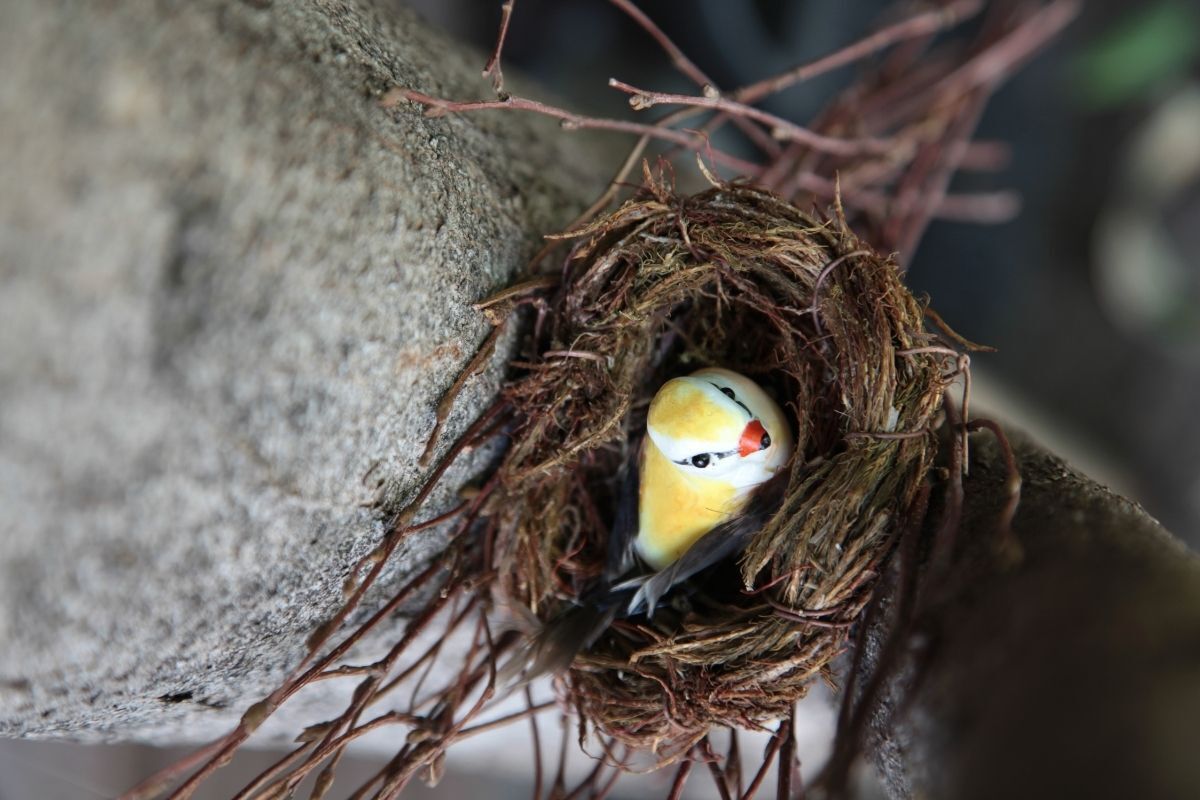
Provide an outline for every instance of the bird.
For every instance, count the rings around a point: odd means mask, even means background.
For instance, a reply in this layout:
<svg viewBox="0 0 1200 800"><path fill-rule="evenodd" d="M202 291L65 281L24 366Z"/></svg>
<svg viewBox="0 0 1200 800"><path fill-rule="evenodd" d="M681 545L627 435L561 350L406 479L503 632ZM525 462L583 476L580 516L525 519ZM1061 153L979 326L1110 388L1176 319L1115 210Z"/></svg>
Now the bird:
<svg viewBox="0 0 1200 800"><path fill-rule="evenodd" d="M576 606L543 626L501 671L509 677L519 675L522 683L544 673L564 670L579 652L589 647L618 616L652 615L660 599L675 586L720 561L741 551L779 505L795 440L782 408L753 380L726 368L709 367L665 382L651 400L638 457L625 473L609 538L607 565L599 582L581 596Z"/></svg>
<svg viewBox="0 0 1200 800"><path fill-rule="evenodd" d="M665 569L689 550L703 535L744 509L751 491L777 473L790 457L792 445L789 425L780 407L755 382L729 369L709 368L667 382L659 389L650 404L640 463L638 530L635 541L636 551L653 570Z"/></svg>

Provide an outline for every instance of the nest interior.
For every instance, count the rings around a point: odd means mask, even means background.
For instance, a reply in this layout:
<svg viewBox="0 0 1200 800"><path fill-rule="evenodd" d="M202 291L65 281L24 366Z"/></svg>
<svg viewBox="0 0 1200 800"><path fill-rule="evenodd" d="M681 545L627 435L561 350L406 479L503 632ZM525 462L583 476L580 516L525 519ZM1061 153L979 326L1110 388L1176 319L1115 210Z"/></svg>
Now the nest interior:
<svg viewBox="0 0 1200 800"><path fill-rule="evenodd" d="M743 185L720 185L694 196L677 196L667 178L647 176L647 186L632 200L575 235L554 291L539 299L528 358L505 393L517 419L500 471L495 559L504 593L547 622L568 611L602 575L622 466L634 457L649 401L664 380L707 366L725 366L755 379L777 398L789 416L798 440L782 504L735 563L701 575L653 615L618 620L574 663L559 685L583 720L617 741L654 753L661 764L683 756L714 724L753 727L784 716L845 645L849 626L862 609L896 530L904 524L937 450L931 430L948 378L949 347L924 326L925 310L904 285L896 263L857 240L834 210L828 218L809 214L769 192Z"/></svg>

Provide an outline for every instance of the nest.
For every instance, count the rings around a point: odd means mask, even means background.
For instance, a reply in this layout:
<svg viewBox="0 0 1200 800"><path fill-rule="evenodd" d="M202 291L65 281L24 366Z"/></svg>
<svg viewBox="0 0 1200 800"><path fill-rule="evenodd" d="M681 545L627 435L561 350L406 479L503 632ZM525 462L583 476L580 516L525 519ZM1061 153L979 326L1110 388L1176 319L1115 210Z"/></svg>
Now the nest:
<svg viewBox="0 0 1200 800"><path fill-rule="evenodd" d="M931 430L945 390L947 349L925 326L926 310L904 285L896 263L859 242L835 209L828 218L813 216L761 188L722 184L693 197L678 196L665 178L649 178L642 193L577 234L554 291L539 300L530 354L506 394L518 420L499 472L495 562L505 594L547 622L568 611L602 573L622 466L634 457L649 401L663 381L705 366L723 366L745 373L773 393L788 414L798 440L781 505L735 563L702 574L652 616L618 620L575 661L559 686L583 720L617 741L654 753L660 765L683 756L715 725L753 727L784 716L843 647L895 537L911 515L938 446Z"/></svg>

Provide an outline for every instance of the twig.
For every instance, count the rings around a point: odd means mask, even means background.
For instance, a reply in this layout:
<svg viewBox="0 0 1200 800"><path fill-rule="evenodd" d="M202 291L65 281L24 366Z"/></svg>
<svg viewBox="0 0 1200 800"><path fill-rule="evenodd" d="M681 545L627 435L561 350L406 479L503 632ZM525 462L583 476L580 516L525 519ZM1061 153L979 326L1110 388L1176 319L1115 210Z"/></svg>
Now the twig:
<svg viewBox="0 0 1200 800"><path fill-rule="evenodd" d="M795 729L795 708L787 721L786 732L779 754L777 780L777 792L776 797L782 800L792 800L792 783L795 776L795 750L796 746Z"/></svg>
<svg viewBox="0 0 1200 800"><path fill-rule="evenodd" d="M685 758L681 762L675 774L668 796L668 800L680 800L687 780L692 768L694 761L689 758Z"/></svg>
<svg viewBox="0 0 1200 800"><path fill-rule="evenodd" d="M936 10L922 13L887 27L852 44L807 64L801 65L779 75L740 88L728 94L731 98L746 103L753 103L797 83L804 81L859 60L903 40L927 36L953 26L961 20L976 14L983 5L982 0L958 0Z"/></svg>
<svg viewBox="0 0 1200 800"><path fill-rule="evenodd" d="M555 707L555 701L547 701L527 708L521 711L512 713L487 722L464 728L459 735L460 740L503 727L521 719L533 716L545 710Z"/></svg>
<svg viewBox="0 0 1200 800"><path fill-rule="evenodd" d="M969 421L966 426L971 432L986 428L992 434L1001 450L1006 469L1005 491L1007 498L999 519L997 526L1001 547L1008 549L1008 557L1019 560L1023 549L1011 527L1020 503L1023 479L1010 443L1002 427L995 420L980 418Z"/></svg>
<svg viewBox="0 0 1200 800"><path fill-rule="evenodd" d="M724 771L717 764L719 758L712 749L709 739L706 735L696 747L701 751L701 755L709 770L721 800L732 800L729 788Z"/></svg>
<svg viewBox="0 0 1200 800"><path fill-rule="evenodd" d="M762 763L748 787L738 800L753 800L764 781L782 745L787 730L791 724L791 720L785 720L780 722L778 727L769 740L764 752Z"/></svg>
<svg viewBox="0 0 1200 800"><path fill-rule="evenodd" d="M405 99L424 105L432 111L430 116L493 109L508 109L532 112L561 120L564 130L605 130L643 135L673 143L695 152L704 151L716 162L744 174L754 174L759 170L759 165L709 147L708 139L659 125L584 116L536 101L512 95L506 99L494 101L460 102L439 99L414 90L396 88L389 91L380 101L381 106L387 108L394 107L400 100Z"/></svg>
<svg viewBox="0 0 1200 800"><path fill-rule="evenodd" d="M317 741L313 740L305 743L284 756L269 767L261 772L247 784L234 796L232 800L247 800L252 797L264 786L271 782L294 764L303 755L314 748Z"/></svg>
<svg viewBox="0 0 1200 800"><path fill-rule="evenodd" d="M531 689L527 683L524 687L524 694L527 706L527 714L530 724L532 745L534 757L534 779L533 800L541 800L543 780L543 770L540 737L536 716L533 712L534 705Z"/></svg>
<svg viewBox="0 0 1200 800"><path fill-rule="evenodd" d="M878 663L860 693L857 687L865 651L865 637L883 611L882 597L886 594L880 587L874 591L861 620L839 712L833 751L817 781L834 798L844 794L853 758L861 746L864 727L870 714L877 709L877 701L886 682L898 665L918 605L917 580L920 532L925 520L930 490L927 484L918 496L909 523L898 537L899 565L895 578L898 584L892 615L891 628L880 648Z"/></svg>
<svg viewBox="0 0 1200 800"><path fill-rule="evenodd" d="M505 0L501 6L501 21L496 43L492 54L482 72L483 77L491 77L494 89L499 99L504 100L508 96L504 89L503 76L501 68L501 55L506 38L515 0Z"/></svg>
<svg viewBox="0 0 1200 800"><path fill-rule="evenodd" d="M727 753L724 773L730 788L740 797L743 787L740 750L738 732L736 728L730 727L728 731L730 736L730 745Z"/></svg>
<svg viewBox="0 0 1200 800"><path fill-rule="evenodd" d="M819 316L819 308L818 303L822 287L826 279L833 271L837 267L853 258L870 255L871 251L860 249L842 255L832 260L822 268L815 281L813 292L813 300L811 306L803 311L812 315L814 326L818 336L824 335Z"/></svg>
<svg viewBox="0 0 1200 800"><path fill-rule="evenodd" d="M441 398L435 412L435 422L424 449L417 462L420 467L426 467L434 452L442 426L452 410L454 402L471 378L483 371L495 351L496 346L506 326L506 320L501 320L499 324L495 325L470 360L467 366L460 371L450 387Z"/></svg>
<svg viewBox="0 0 1200 800"><path fill-rule="evenodd" d="M628 0L609 0L613 4L629 16L653 38L664 51L678 70L703 90L716 89L715 83L643 12ZM776 157L779 152L779 145L769 135L747 118L735 117L731 120L757 146L769 157Z"/></svg>
<svg viewBox="0 0 1200 800"><path fill-rule="evenodd" d="M169 765L136 785L121 796L121 800L140 800L158 795L163 788L222 751L228 741L236 735L237 728L224 736Z"/></svg>
<svg viewBox="0 0 1200 800"><path fill-rule="evenodd" d="M608 85L630 95L630 106L636 110L642 110L661 104L672 104L725 111L732 115L756 120L771 126L772 135L782 140L799 142L819 151L833 155L850 156L864 154L883 154L895 149L895 142L877 139L847 139L823 135L758 108L718 95L695 96L658 92L641 89L616 79L610 79Z"/></svg>
<svg viewBox="0 0 1200 800"><path fill-rule="evenodd" d="M943 97L953 97L967 94L979 88L993 90L1008 78L1022 65L1062 31L1078 14L1081 5L1079 0L1055 0L1032 14L999 41L989 46L937 85L935 91Z"/></svg>

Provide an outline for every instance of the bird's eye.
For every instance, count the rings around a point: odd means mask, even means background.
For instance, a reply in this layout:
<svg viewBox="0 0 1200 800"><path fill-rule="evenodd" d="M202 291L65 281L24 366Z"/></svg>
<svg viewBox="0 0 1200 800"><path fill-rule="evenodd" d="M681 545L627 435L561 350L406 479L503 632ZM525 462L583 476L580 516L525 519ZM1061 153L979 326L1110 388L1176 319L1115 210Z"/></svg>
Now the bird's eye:
<svg viewBox="0 0 1200 800"><path fill-rule="evenodd" d="M764 433L761 439L761 449L768 449L771 445L771 439L768 433Z"/></svg>
<svg viewBox="0 0 1200 800"><path fill-rule="evenodd" d="M734 391L730 388L726 387L719 387L721 392L731 399L736 399Z"/></svg>
<svg viewBox="0 0 1200 800"><path fill-rule="evenodd" d="M708 453L703 453L693 456L691 459L691 464L695 467L703 469L709 465L710 461L710 457Z"/></svg>

